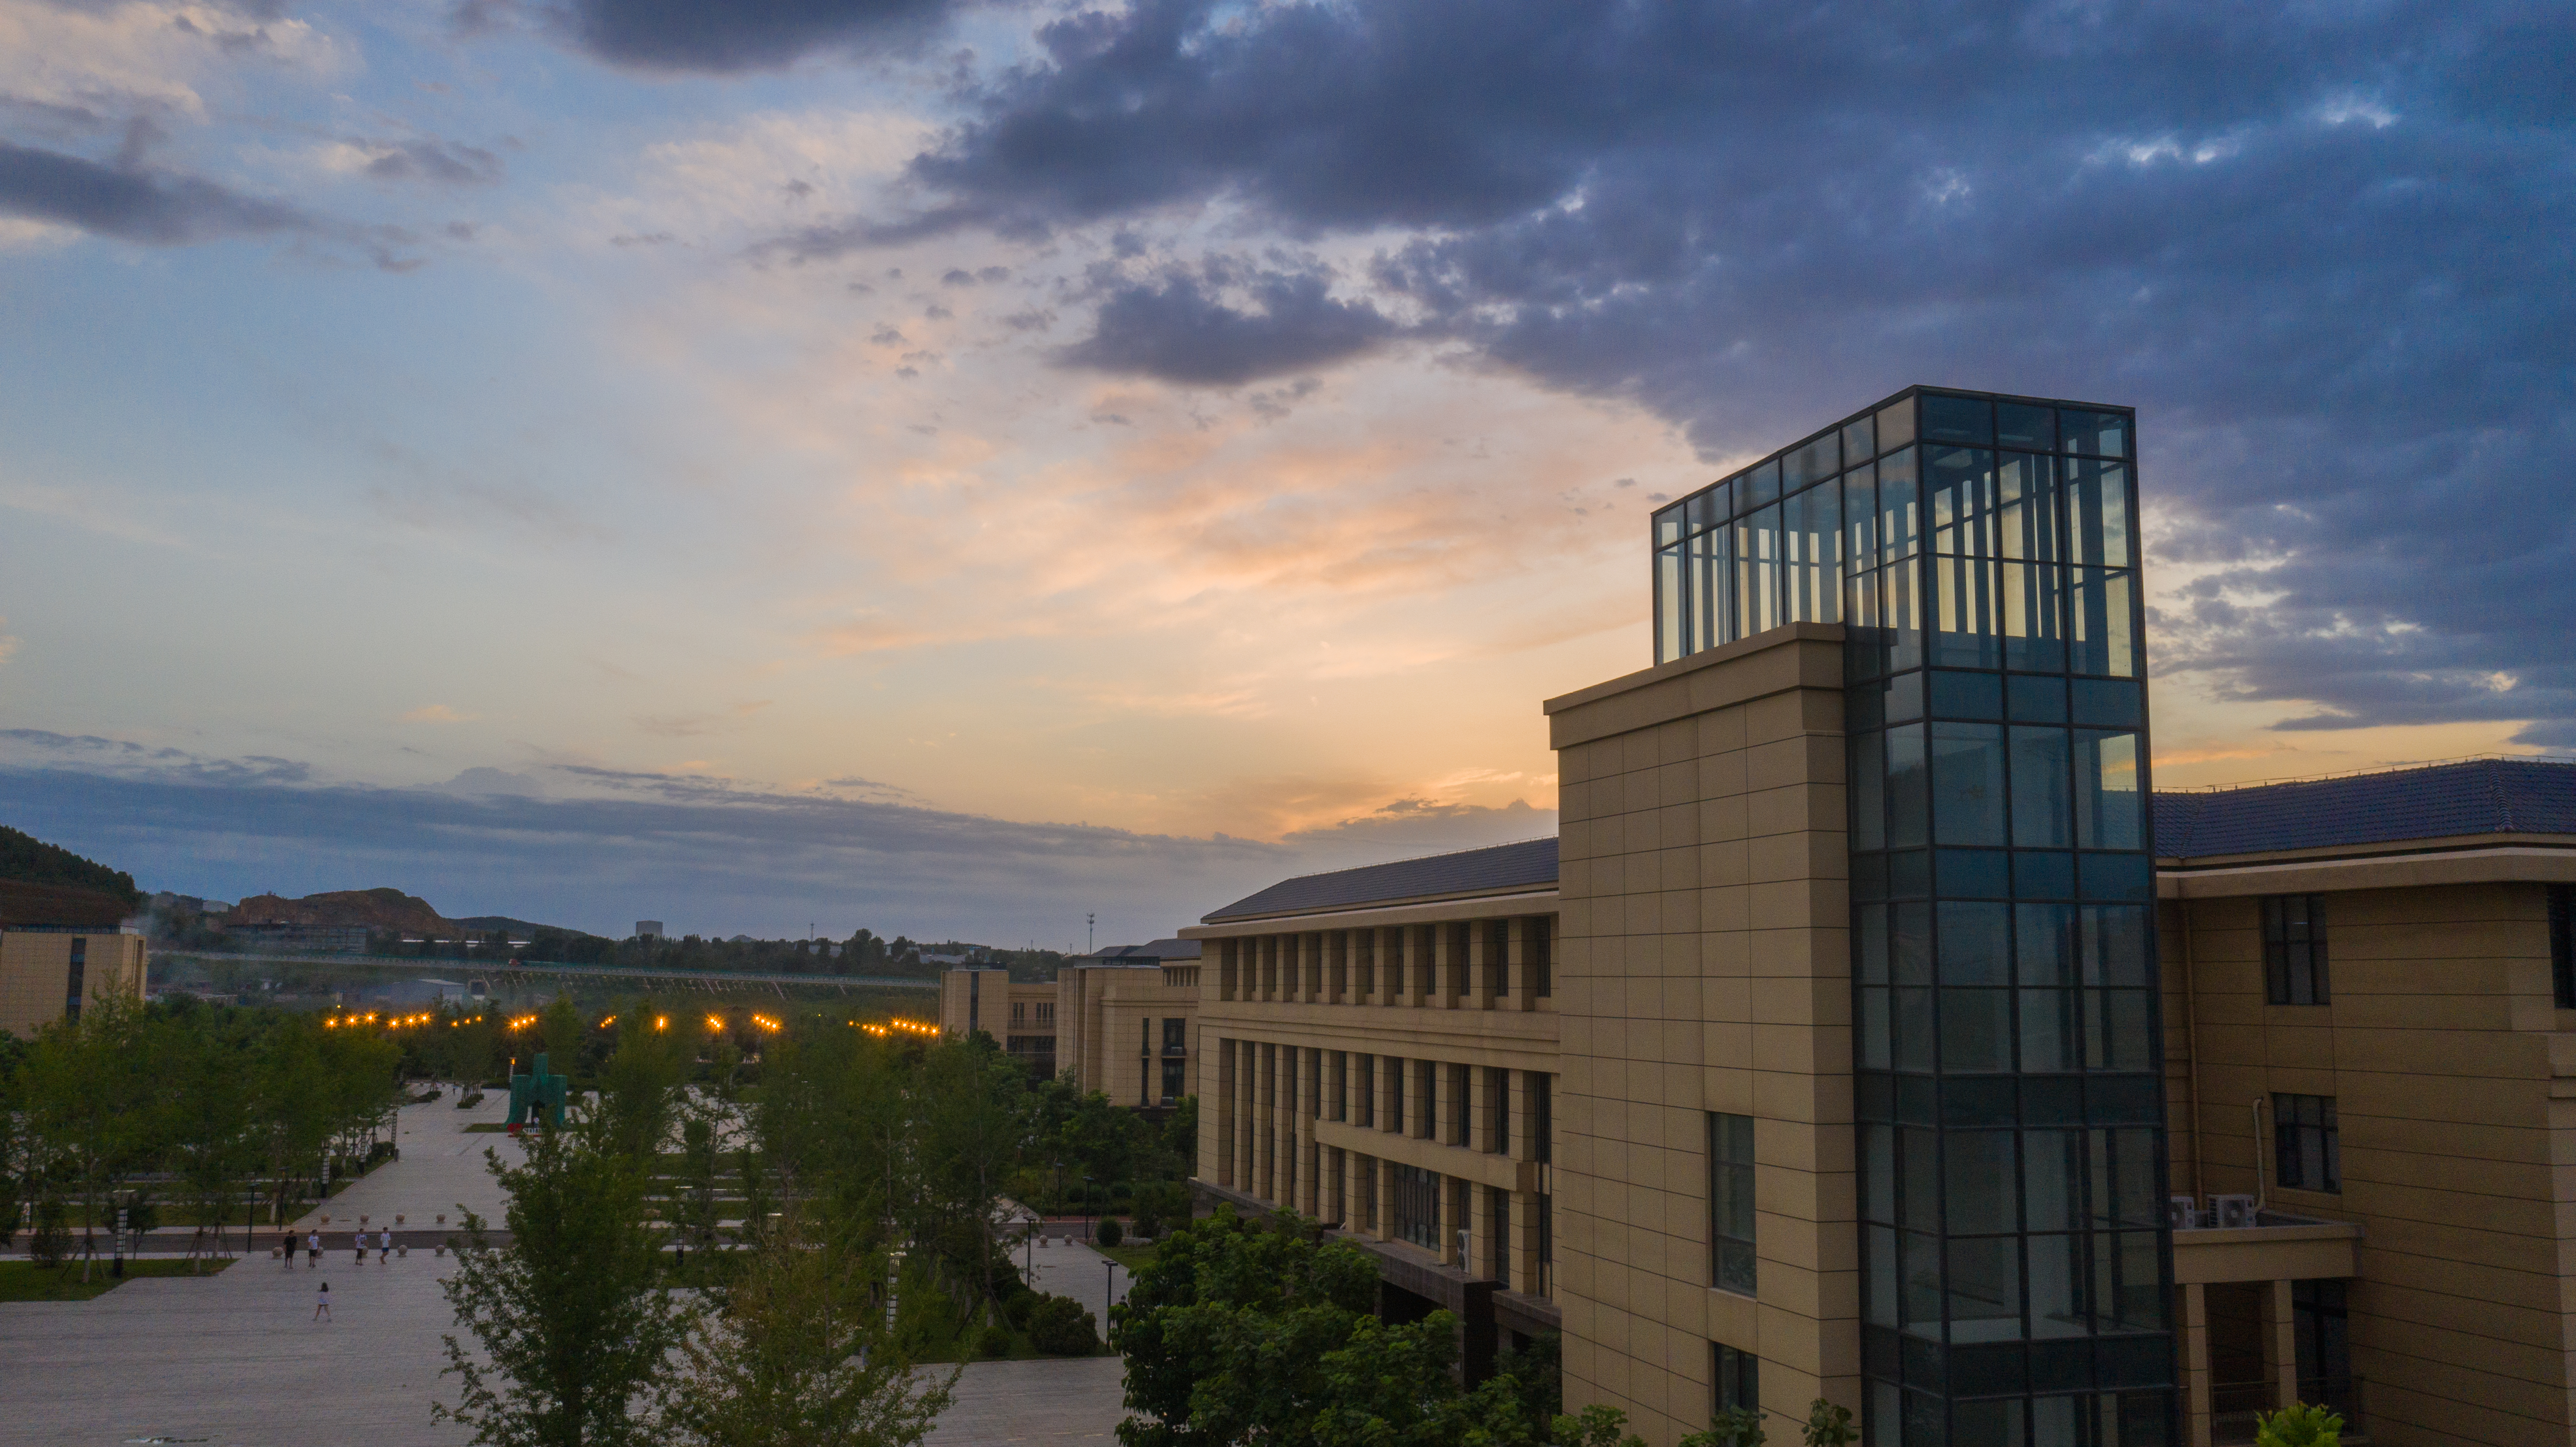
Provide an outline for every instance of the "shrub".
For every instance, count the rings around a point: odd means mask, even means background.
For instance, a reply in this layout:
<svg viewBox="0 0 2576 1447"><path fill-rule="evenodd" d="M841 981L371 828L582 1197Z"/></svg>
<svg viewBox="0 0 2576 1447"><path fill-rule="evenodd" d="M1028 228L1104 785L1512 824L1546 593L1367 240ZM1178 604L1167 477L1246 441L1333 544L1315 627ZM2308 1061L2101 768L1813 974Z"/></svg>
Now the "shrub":
<svg viewBox="0 0 2576 1447"><path fill-rule="evenodd" d="M2257 1416L2257 1447L2338 1447L2345 1419L2320 1405L2298 1404L2268 1415Z"/></svg>
<svg viewBox="0 0 2576 1447"><path fill-rule="evenodd" d="M1057 1355L1092 1355L1099 1350L1096 1324L1093 1317L1071 1298L1053 1295L1041 1295L1031 1310L1029 1332L1032 1343L1038 1350Z"/></svg>
<svg viewBox="0 0 2576 1447"><path fill-rule="evenodd" d="M977 1343L977 1355L987 1359L998 1359L1008 1355L1011 1344L1010 1332L999 1322L988 1322L980 1334Z"/></svg>
<svg viewBox="0 0 2576 1447"><path fill-rule="evenodd" d="M1133 1225L1135 1233L1141 1238L1159 1238L1163 1231L1163 1222L1155 1206L1150 1201L1140 1205L1135 1215Z"/></svg>
<svg viewBox="0 0 2576 1447"><path fill-rule="evenodd" d="M1097 1243L1103 1247L1118 1247L1124 1242L1124 1233L1118 1218L1111 1216L1101 1219L1096 1235Z"/></svg>

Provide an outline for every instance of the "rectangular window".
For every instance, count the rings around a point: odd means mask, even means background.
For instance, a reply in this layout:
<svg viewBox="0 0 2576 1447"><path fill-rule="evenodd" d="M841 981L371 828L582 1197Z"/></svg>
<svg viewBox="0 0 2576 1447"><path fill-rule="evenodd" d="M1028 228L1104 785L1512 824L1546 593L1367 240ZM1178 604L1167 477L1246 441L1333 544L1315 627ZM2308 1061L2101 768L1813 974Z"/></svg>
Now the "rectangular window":
<svg viewBox="0 0 2576 1447"><path fill-rule="evenodd" d="M1708 1186L1713 1282L1723 1289L1748 1295L1756 1291L1754 1190L1755 1184L1753 1119L1749 1116L1711 1112L1707 1118L1709 1177Z"/></svg>
<svg viewBox="0 0 2576 1447"><path fill-rule="evenodd" d="M1337 1121L1348 1121L1348 1072L1349 1058L1346 1052L1334 1051L1327 1053L1326 1067L1329 1095L1327 1106L1327 1118Z"/></svg>
<svg viewBox="0 0 2576 1447"><path fill-rule="evenodd" d="M2339 1133L2335 1098L2322 1096L2275 1093L2273 1099L2277 1183L2285 1188L2327 1192L2340 1192Z"/></svg>
<svg viewBox="0 0 2576 1447"><path fill-rule="evenodd" d="M1413 1113L1414 1127L1412 1135L1425 1140L1436 1140L1440 1127L1439 1097L1440 1069L1438 1062L1424 1060L1415 1062L1415 1081L1418 1104Z"/></svg>
<svg viewBox="0 0 2576 1447"><path fill-rule="evenodd" d="M2321 1005L2329 1003L2326 934L2322 895L2271 896L2261 900L2267 1003L2278 1005Z"/></svg>
<svg viewBox="0 0 2576 1447"><path fill-rule="evenodd" d="M1511 1135L1510 1090L1511 1072L1504 1068L1489 1068L1487 1072L1489 1099L1489 1151L1498 1154L1509 1154Z"/></svg>
<svg viewBox="0 0 2576 1447"><path fill-rule="evenodd" d="M1512 1285L1510 1254L1510 1192L1501 1188L1488 1188L1492 1225L1489 1232L1488 1269L1491 1278L1508 1290Z"/></svg>
<svg viewBox="0 0 2576 1447"><path fill-rule="evenodd" d="M1447 1144L1464 1148L1470 1145L1471 1105L1471 1067L1461 1064L1448 1067L1447 1079L1449 1137Z"/></svg>
<svg viewBox="0 0 2576 1447"><path fill-rule="evenodd" d="M1528 1077L1530 1123L1533 1157L1536 1162L1545 1163L1552 1161L1552 1074L1532 1072Z"/></svg>
<svg viewBox="0 0 2576 1447"><path fill-rule="evenodd" d="M1527 920L1529 950L1534 994L1542 999L1552 996L1551 918L1538 915Z"/></svg>
<svg viewBox="0 0 2576 1447"><path fill-rule="evenodd" d="M1162 1020L1162 1048L1165 1055L1183 1055L1187 1053L1187 1018L1176 1017Z"/></svg>
<svg viewBox="0 0 2576 1447"><path fill-rule="evenodd" d="M1375 960L1377 931L1373 929L1353 931L1351 947L1355 957L1356 998L1363 1001L1375 993Z"/></svg>
<svg viewBox="0 0 2576 1447"><path fill-rule="evenodd" d="M1362 1156L1359 1163L1359 1212L1363 1229L1374 1232L1378 1227L1378 1202L1377 1179L1379 1164L1374 1156Z"/></svg>
<svg viewBox="0 0 2576 1447"><path fill-rule="evenodd" d="M1489 921L1486 932L1486 951L1484 988L1486 999L1506 999L1509 994L1509 921L1501 919Z"/></svg>
<svg viewBox="0 0 2576 1447"><path fill-rule="evenodd" d="M1739 1408L1758 1412L1758 1360L1753 1353L1720 1344L1713 1344L1712 1407L1718 1412Z"/></svg>
<svg viewBox="0 0 2576 1447"><path fill-rule="evenodd" d="M1405 1100L1407 1073L1404 1060L1388 1056L1386 1068L1389 1093L1387 1129L1398 1134L1406 1133L1406 1106Z"/></svg>
<svg viewBox="0 0 2576 1447"><path fill-rule="evenodd" d="M1364 1054L1357 1057L1354 1088L1357 1095L1357 1113L1353 1123L1362 1127L1374 1128L1376 1120L1376 1056Z"/></svg>
<svg viewBox="0 0 2576 1447"><path fill-rule="evenodd" d="M1396 1238L1429 1250L1439 1250L1440 1177L1437 1173L1407 1165L1393 1164L1393 1189Z"/></svg>
<svg viewBox="0 0 2576 1447"><path fill-rule="evenodd" d="M72 939L70 944L69 963L67 977L66 1018L74 1022L79 1020L85 989L86 957L86 937Z"/></svg>
<svg viewBox="0 0 2576 1447"><path fill-rule="evenodd" d="M1186 1061L1174 1058L1168 1058L1162 1061L1161 1100L1166 1103L1176 1101L1186 1093L1185 1069Z"/></svg>
<svg viewBox="0 0 2576 1447"><path fill-rule="evenodd" d="M2547 891L2549 936L2555 1006L2562 1009L2576 1009L2576 924L2571 924L2571 904L2576 904L2576 886L2551 885Z"/></svg>

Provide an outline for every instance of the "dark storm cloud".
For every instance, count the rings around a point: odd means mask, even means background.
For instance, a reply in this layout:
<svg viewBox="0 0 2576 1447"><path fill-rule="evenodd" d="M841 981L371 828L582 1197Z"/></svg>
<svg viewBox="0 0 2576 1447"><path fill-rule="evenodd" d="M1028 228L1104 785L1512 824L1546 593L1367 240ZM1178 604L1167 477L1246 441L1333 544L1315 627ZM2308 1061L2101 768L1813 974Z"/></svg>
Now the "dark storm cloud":
<svg viewBox="0 0 2576 1447"><path fill-rule="evenodd" d="M295 238L364 252L380 269L403 272L420 264L408 251L415 238L400 228L356 226L318 216L291 204L247 196L202 178L126 164L110 166L67 155L0 141L0 215L71 226L98 236L151 246L184 246L237 237Z"/></svg>
<svg viewBox="0 0 2576 1447"><path fill-rule="evenodd" d="M296 207L242 195L203 179L115 168L57 153L0 142L0 213L76 227L91 233L151 245L184 245L231 236L320 231L320 223Z"/></svg>
<svg viewBox="0 0 2576 1447"><path fill-rule="evenodd" d="M1077 14L1040 31L1046 59L998 78L977 116L909 168L926 201L914 216L843 232L854 242L975 224L1018 236L1081 223L1149 224L1155 210L1227 198L1295 236L1403 229L1372 278L1417 334L1466 342L1555 389L1634 400L1675 421L1712 460L1773 447L1817 422L1914 381L2132 402L2142 408L2160 563L2211 574L2159 627L2160 666L2195 668L2234 696L2314 702L2308 727L2468 718L2537 719L2533 743L2576 733L2576 682L2560 659L2576 602L2576 484L2563 462L2576 438L2576 241L2576 15L2562 6L2400 4L2363 8L1961 4L1936 7L1561 5L1532 0L1393 0L1365 6L1222 7L1199 0L1143 0L1120 13ZM1191 284L1110 290L1096 334L1063 356L1192 382L1312 366L1311 329L1262 329Z"/></svg>
<svg viewBox="0 0 2576 1447"><path fill-rule="evenodd" d="M1147 284L1113 283L1100 305L1094 335L1055 353L1061 364L1112 373L1150 376L1183 384L1229 386L1340 360L1375 347L1394 335L1397 327L1368 303L1345 303L1329 296L1325 277L1317 272L1261 273L1241 279L1241 289L1255 305L1249 309L1226 306L1212 288L1225 277L1223 272L1204 280L1182 273Z"/></svg>
<svg viewBox="0 0 2576 1447"><path fill-rule="evenodd" d="M226 897L274 888L297 893L395 882L460 914L493 910L618 933L635 917L670 916L677 928L728 933L838 917L841 925L1012 943L1077 925L1081 911L1113 902L1165 930L1292 869L1290 851L1258 842L1145 835L1084 825L1024 824L888 801L744 788L720 780L590 769L547 770L558 797L479 787L395 789L262 781L252 761L233 771L183 757L156 768L106 741L58 740L56 749L8 735L14 755L51 754L69 764L0 765L0 821L119 864L158 886Z"/></svg>
<svg viewBox="0 0 2576 1447"><path fill-rule="evenodd" d="M911 47L936 32L959 4L957 0L735 0L713 4L698 0L571 0L566 16L571 33L586 50L610 62L639 69L680 72L727 73L782 67L811 53Z"/></svg>

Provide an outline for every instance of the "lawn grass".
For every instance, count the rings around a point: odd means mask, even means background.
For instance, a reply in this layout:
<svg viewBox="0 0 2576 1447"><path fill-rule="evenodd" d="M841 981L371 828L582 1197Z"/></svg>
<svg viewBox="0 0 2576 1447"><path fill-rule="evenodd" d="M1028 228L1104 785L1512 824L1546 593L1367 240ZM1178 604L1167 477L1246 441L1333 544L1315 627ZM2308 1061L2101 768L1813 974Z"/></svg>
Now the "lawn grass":
<svg viewBox="0 0 2576 1447"><path fill-rule="evenodd" d="M107 1259L93 1262L88 1283L81 1280L81 1264L75 1260L51 1269L25 1260L0 1261L0 1302L49 1301L76 1301L92 1299L122 1283L110 1273ZM184 1277L196 1274L198 1264L185 1259L159 1258L127 1259L126 1280L138 1277ZM211 1275L232 1263L226 1259L204 1262L204 1274Z"/></svg>
<svg viewBox="0 0 2576 1447"><path fill-rule="evenodd" d="M1140 1272L1150 1264L1157 1248L1152 1245L1133 1246L1122 1245L1108 1248L1094 1246L1093 1249L1108 1257L1129 1273Z"/></svg>

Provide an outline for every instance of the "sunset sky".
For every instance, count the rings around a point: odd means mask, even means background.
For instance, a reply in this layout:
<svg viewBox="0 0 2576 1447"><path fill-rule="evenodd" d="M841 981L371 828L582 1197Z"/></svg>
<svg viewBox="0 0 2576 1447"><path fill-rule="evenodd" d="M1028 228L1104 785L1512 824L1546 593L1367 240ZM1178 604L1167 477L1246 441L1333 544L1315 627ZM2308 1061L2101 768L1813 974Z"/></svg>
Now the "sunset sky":
<svg viewBox="0 0 2576 1447"><path fill-rule="evenodd" d="M1011 945L1143 941L1288 873L1553 832L1556 785L1539 700L1648 665L1649 508L1912 382L2127 403L2140 409L2160 785L2215 784L2495 751L2576 751L2576 397L2576 44L2564 5L1571 5L1538 0L1072 5L831 0L259 4L0 0L0 819L133 871L144 886L219 896L397 885L451 913L768 936L870 929Z"/></svg>

